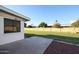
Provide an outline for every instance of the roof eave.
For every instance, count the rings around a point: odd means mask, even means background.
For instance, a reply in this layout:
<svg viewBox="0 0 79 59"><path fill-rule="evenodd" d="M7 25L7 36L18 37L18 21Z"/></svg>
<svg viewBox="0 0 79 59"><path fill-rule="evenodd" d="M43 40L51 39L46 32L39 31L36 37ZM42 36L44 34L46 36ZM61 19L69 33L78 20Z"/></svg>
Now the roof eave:
<svg viewBox="0 0 79 59"><path fill-rule="evenodd" d="M7 8L3 6L0 5L0 9L11 14L15 15L24 19L24 21L29 21L30 19L30 18L20 14Z"/></svg>

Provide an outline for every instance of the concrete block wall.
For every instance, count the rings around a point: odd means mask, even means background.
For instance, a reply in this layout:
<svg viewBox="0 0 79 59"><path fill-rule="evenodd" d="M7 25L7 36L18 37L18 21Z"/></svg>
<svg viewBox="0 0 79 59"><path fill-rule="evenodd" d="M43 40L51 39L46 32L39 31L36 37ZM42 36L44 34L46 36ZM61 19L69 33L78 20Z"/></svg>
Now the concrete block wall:
<svg viewBox="0 0 79 59"><path fill-rule="evenodd" d="M27 28L24 30L28 30L41 31L45 31L58 32L66 32L75 33L79 33L79 28Z"/></svg>

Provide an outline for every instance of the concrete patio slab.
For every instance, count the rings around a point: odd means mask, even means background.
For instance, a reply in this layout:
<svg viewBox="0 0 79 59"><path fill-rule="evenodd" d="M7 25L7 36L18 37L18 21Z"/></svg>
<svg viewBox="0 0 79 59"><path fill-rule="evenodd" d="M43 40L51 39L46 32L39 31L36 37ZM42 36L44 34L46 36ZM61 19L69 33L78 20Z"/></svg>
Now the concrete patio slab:
<svg viewBox="0 0 79 59"><path fill-rule="evenodd" d="M0 51L3 51L1 52L0 53L4 53L15 54L43 54L46 49L53 40L54 39L49 39L41 37L32 37L28 38L14 42L4 45L0 46Z"/></svg>

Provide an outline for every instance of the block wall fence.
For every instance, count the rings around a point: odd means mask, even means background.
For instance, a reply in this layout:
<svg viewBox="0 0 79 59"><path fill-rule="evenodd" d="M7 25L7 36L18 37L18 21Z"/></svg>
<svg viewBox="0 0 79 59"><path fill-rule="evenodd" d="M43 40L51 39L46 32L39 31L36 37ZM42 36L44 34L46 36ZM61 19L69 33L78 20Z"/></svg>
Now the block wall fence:
<svg viewBox="0 0 79 59"><path fill-rule="evenodd" d="M44 31L57 32L66 32L75 33L79 33L79 28L25 28L25 30L29 30L38 31Z"/></svg>

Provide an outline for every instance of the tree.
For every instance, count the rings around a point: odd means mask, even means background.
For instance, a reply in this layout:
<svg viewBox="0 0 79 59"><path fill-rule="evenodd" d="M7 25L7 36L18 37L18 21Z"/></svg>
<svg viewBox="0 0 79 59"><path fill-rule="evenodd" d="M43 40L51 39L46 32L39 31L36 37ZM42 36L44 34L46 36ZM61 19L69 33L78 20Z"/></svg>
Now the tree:
<svg viewBox="0 0 79 59"><path fill-rule="evenodd" d="M26 27L31 28L32 28L32 25L29 25Z"/></svg>
<svg viewBox="0 0 79 59"><path fill-rule="evenodd" d="M56 28L61 28L61 24L57 22L59 21L57 20L56 20L54 25L52 26Z"/></svg>
<svg viewBox="0 0 79 59"><path fill-rule="evenodd" d="M79 18L78 20L72 23L71 26L74 27L79 27Z"/></svg>
<svg viewBox="0 0 79 59"><path fill-rule="evenodd" d="M47 27L47 23L43 22L42 21L39 25L39 27Z"/></svg>
<svg viewBox="0 0 79 59"><path fill-rule="evenodd" d="M57 28L61 28L61 25L58 23L56 23L56 25L55 23L53 27Z"/></svg>

